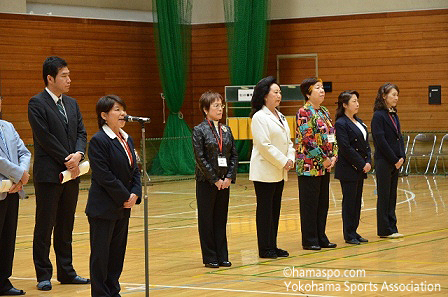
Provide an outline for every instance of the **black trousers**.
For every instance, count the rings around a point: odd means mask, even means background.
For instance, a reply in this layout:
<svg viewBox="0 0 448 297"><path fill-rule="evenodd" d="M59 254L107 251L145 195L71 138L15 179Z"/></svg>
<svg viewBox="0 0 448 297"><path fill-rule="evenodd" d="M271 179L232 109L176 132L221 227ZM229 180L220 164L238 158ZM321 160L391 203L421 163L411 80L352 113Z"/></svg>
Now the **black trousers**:
<svg viewBox="0 0 448 297"><path fill-rule="evenodd" d="M302 246L321 245L327 245L329 241L325 233L326 223L329 205L329 187L330 175L327 171L324 176L298 176L300 213L301 220Z"/></svg>
<svg viewBox="0 0 448 297"><path fill-rule="evenodd" d="M90 249L91 247L90 262L91 297L115 297L119 296L120 289L119 279L123 269L128 234L129 218L124 218L117 220L111 220L88 217L90 228Z"/></svg>
<svg viewBox="0 0 448 297"><path fill-rule="evenodd" d="M7 291L13 287L9 279L12 274L13 261L15 248L16 235L18 216L19 200L19 196L16 192L12 194L8 194L4 200L0 200L0 293Z"/></svg>
<svg viewBox="0 0 448 297"><path fill-rule="evenodd" d="M397 197L398 177L399 170L392 164L383 159L375 159L375 166L377 182L377 193L378 197L377 202L377 232L378 236L387 236L398 232L397 225L397 219L395 214Z"/></svg>
<svg viewBox="0 0 448 297"><path fill-rule="evenodd" d="M42 183L38 182L34 183L36 198L36 210L35 225L33 241L33 258L38 282L51 279L53 271L52 263L49 258L52 232L53 234L53 244L56 257L57 275L57 279L61 282L70 282L77 275L72 264L72 236L75 212L78 198L79 183L76 179L63 184L49 183Z"/></svg>
<svg viewBox="0 0 448 297"><path fill-rule="evenodd" d="M228 212L229 196L229 188L220 190L212 183L201 181L196 181L196 192L198 215L198 224L200 241L203 261L204 264L217 261L218 262L228 261L228 252L226 232L226 228Z"/></svg>
<svg viewBox="0 0 448 297"><path fill-rule="evenodd" d="M357 229L359 225L361 210L362 197L363 189L364 179L354 181L350 181L340 180L343 195L342 206L343 233L345 240L359 239L361 236L357 233Z"/></svg>
<svg viewBox="0 0 448 297"><path fill-rule="evenodd" d="M255 181L253 181L257 200L256 218L258 245L259 254L261 255L265 253L269 250L275 250L277 247L277 237L281 205L282 194L284 185L284 179L283 181L270 183Z"/></svg>

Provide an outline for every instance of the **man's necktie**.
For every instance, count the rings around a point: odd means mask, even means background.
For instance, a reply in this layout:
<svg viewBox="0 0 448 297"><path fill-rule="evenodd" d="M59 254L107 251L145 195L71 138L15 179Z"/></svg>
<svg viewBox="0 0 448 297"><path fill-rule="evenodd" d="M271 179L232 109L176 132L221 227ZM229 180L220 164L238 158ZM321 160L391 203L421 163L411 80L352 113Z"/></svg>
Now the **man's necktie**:
<svg viewBox="0 0 448 297"><path fill-rule="evenodd" d="M68 122L68 120L62 104L62 100L60 98L57 102L57 106L60 113L63 115L65 124L69 123Z"/></svg>

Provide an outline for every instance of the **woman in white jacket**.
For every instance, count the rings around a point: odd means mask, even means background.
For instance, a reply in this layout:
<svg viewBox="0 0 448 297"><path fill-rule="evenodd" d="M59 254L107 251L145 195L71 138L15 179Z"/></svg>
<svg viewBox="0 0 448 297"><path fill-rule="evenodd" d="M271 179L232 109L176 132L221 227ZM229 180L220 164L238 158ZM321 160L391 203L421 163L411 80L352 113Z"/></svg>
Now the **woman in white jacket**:
<svg viewBox="0 0 448 297"><path fill-rule="evenodd" d="M288 171L293 168L295 152L290 136L289 126L285 118L276 108L280 103L282 98L280 87L273 76L269 76L259 81L255 88L251 102L252 110L251 114L252 122L251 127L253 138L253 146L250 163L249 179L253 180L257 199L256 221L259 257L266 258L288 257L290 253L277 247L277 234L281 205L281 201L284 184L288 177Z"/></svg>

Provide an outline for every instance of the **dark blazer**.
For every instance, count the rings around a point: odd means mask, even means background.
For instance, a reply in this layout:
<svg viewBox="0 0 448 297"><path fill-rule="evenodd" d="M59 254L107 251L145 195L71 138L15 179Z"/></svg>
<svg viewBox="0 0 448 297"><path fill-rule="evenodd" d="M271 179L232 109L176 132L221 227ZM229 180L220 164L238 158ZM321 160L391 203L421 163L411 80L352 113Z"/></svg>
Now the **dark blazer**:
<svg viewBox="0 0 448 297"><path fill-rule="evenodd" d="M238 157L232 133L229 127L220 124L222 130L223 142L223 154L227 160L227 167L219 167L217 157L218 159L219 150L218 143L212 129L216 131L215 127L211 128L208 122L209 121L205 120L203 122L193 128L192 139L196 163L195 174L197 181L208 181L212 184L223 178L231 178L233 183L235 183L236 178Z"/></svg>
<svg viewBox="0 0 448 297"><path fill-rule="evenodd" d="M131 209L127 209L123 208L123 203L128 200L131 193L138 195L137 205L141 202L142 189L141 186L140 171L137 164L132 137L128 137L128 144L132 153L133 165L131 168L125 150L117 138L111 139L101 128L92 138L89 143L88 155L92 172L91 182L86 209L86 215L94 218L113 219L129 218Z"/></svg>
<svg viewBox="0 0 448 297"><path fill-rule="evenodd" d="M398 130L395 127L389 116L389 112L386 110L378 110L374 112L371 124L371 129L375 148L374 159L384 159L391 164L396 164L400 158L406 159L403 137L401 133L401 129L399 119L395 112L390 115L395 118Z"/></svg>
<svg viewBox="0 0 448 297"><path fill-rule="evenodd" d="M358 180L363 178L367 178L367 174L362 171L366 163L371 163L371 149L368 140L368 131L366 126L358 117L358 120L364 128L367 135L367 140L357 126L345 115L343 115L335 122L336 135L339 151L338 160L335 167L335 178L342 180Z"/></svg>
<svg viewBox="0 0 448 297"><path fill-rule="evenodd" d="M48 92L45 90L30 99L28 106L28 117L33 132L34 146L34 153L33 176L34 182L44 182L59 183L59 173L67 169L64 163L67 156L72 153L79 151L84 154L86 149L87 134L83 124L82 117L79 107L75 99L62 94L62 100L68 119L68 124L65 124L64 118L58 109L54 101Z"/></svg>

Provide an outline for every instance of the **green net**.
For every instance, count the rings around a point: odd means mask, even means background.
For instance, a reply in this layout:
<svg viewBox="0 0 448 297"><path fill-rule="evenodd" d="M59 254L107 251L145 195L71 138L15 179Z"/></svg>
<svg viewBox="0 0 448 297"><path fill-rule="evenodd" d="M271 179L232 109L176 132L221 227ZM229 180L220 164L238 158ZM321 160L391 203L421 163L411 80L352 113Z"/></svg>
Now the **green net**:
<svg viewBox="0 0 448 297"><path fill-rule="evenodd" d="M195 165L191 137L191 130L186 123L181 115L180 110L183 104L186 86L191 42L191 10L192 12L191 0L153 0L153 11L155 35L159 68L159 73L167 105L170 111L167 121L158 153L154 160L148 173L155 175L163 175L194 174ZM180 141L173 142L167 139L174 138L180 138Z"/></svg>
<svg viewBox="0 0 448 297"><path fill-rule="evenodd" d="M224 7L228 38L229 58L229 66L231 85L255 85L262 78L266 68L267 44L267 24L269 0L224 0ZM248 161L250 157L251 142L247 140L236 140L236 146L239 156L239 161ZM245 109L235 109L234 116L241 117L245 117L249 116L250 108ZM238 172L248 172L248 164L241 164L238 168ZM235 106L250 106L249 102L232 103Z"/></svg>

